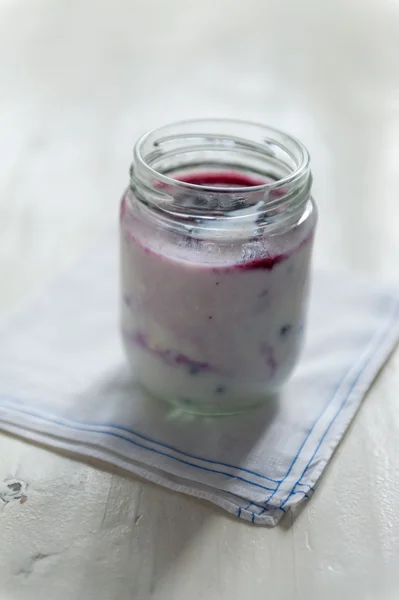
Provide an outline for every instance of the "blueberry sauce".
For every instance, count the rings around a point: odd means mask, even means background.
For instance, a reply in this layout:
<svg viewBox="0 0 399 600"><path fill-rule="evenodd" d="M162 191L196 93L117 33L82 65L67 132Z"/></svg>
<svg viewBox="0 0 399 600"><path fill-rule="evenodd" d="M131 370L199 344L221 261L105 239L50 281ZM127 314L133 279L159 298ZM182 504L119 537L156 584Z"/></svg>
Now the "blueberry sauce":
<svg viewBox="0 0 399 600"><path fill-rule="evenodd" d="M214 390L216 394L222 394L226 392L226 387L223 385L218 385Z"/></svg>
<svg viewBox="0 0 399 600"><path fill-rule="evenodd" d="M230 171L223 171L219 172L201 172L174 178L178 181L190 184L206 187L208 186L213 187L254 187L268 183L268 180L263 179L242 173Z"/></svg>
<svg viewBox="0 0 399 600"><path fill-rule="evenodd" d="M284 324L280 329L280 337L285 337L290 333L292 329L292 325L288 324Z"/></svg>
<svg viewBox="0 0 399 600"><path fill-rule="evenodd" d="M131 334L123 332L124 337L128 340L133 341L136 345L149 352L170 366L181 367L185 369L190 375L197 375L204 372L208 372L213 370L210 364L206 362L195 360L183 353L166 348L156 348L152 347L145 332L141 331L136 331L135 333Z"/></svg>

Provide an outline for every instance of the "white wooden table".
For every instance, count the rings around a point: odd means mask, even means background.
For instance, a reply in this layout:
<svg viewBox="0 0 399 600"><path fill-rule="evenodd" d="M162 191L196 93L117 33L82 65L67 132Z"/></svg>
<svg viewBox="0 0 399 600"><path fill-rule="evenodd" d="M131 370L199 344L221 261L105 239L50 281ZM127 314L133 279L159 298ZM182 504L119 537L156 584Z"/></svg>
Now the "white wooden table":
<svg viewBox="0 0 399 600"><path fill-rule="evenodd" d="M288 0L203 0L197 3L180 0L0 0L0 310L5 316L76 259L104 228L116 223L119 196L126 184L133 141L145 129L176 119L201 116L231 116L262 121L288 130L300 137L312 152L316 199L321 212L315 262L369 272L370 277L399 277L399 4L397 0ZM292 526L288 519L273 531L239 522L207 504L165 490L93 462L89 464L4 435L0 437L0 494L10 502L0 501L0 600L160 599L165 600L283 599L398 599L399 588L399 352L395 353L378 379L310 501ZM7 486L14 479L25 484L26 490Z"/></svg>

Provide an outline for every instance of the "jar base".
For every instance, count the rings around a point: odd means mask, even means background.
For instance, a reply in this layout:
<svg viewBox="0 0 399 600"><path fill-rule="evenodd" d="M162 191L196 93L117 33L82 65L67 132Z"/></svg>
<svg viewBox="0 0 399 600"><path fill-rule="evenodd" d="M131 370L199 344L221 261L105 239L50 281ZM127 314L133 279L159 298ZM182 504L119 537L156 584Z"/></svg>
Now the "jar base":
<svg viewBox="0 0 399 600"><path fill-rule="evenodd" d="M202 417L220 417L241 414L259 407L267 401L267 400L260 401L243 406L239 406L228 408L221 408L217 406L202 404L188 406L181 402L171 402L165 399L165 401L179 411L189 414Z"/></svg>
<svg viewBox="0 0 399 600"><path fill-rule="evenodd" d="M262 406L274 398L275 394L266 392L264 396L254 401L239 403L232 403L229 407L228 402L223 406L211 402L197 401L190 399L183 400L175 397L169 397L163 396L149 389L145 385L141 384L144 390L159 401L174 408L176 411L190 415L202 417L215 417L230 416L247 412Z"/></svg>

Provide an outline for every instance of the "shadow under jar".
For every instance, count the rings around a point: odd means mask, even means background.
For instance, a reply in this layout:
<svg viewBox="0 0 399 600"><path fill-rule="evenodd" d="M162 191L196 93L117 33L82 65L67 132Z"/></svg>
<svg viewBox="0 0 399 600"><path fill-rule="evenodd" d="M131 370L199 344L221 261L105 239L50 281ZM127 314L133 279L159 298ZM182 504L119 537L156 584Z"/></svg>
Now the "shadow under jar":
<svg viewBox="0 0 399 600"><path fill-rule="evenodd" d="M202 414L234 413L266 401L290 375L296 363L301 346L307 305L311 251L317 216L312 194L308 152L296 138L269 127L235 120L198 120L179 123L151 131L139 139L134 150L130 184L121 201L121 275L122 299L121 328L127 355L140 383L157 397L190 412Z"/></svg>

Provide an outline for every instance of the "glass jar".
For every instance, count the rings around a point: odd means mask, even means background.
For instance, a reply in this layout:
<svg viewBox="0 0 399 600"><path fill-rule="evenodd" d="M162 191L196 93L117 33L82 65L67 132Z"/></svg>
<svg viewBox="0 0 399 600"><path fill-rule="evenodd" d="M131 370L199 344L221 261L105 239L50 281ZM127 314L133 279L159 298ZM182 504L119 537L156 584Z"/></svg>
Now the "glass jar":
<svg viewBox="0 0 399 600"><path fill-rule="evenodd" d="M235 120L197 120L178 123L151 131L139 139L134 150L130 184L121 201L121 277L122 297L121 328L127 355L140 383L154 395L190 412L204 414L233 413L266 401L290 375L297 361L302 342L307 303L311 251L317 216L312 194L308 152L296 138L269 127Z"/></svg>

